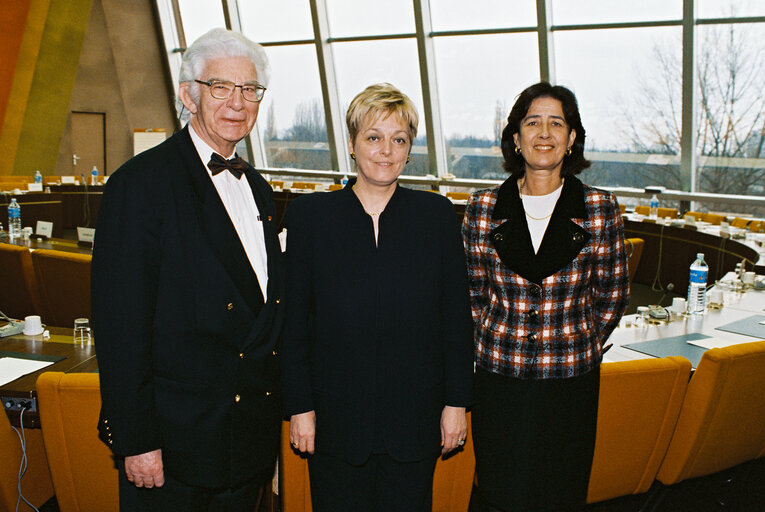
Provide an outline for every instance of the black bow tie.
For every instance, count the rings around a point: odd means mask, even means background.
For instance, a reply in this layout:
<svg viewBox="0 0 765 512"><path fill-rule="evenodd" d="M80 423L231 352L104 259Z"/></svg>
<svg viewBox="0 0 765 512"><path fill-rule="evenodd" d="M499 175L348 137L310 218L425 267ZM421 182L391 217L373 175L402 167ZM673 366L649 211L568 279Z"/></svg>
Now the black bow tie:
<svg viewBox="0 0 765 512"><path fill-rule="evenodd" d="M245 170L248 168L247 162L237 156L227 160L217 153L213 153L211 159L207 164L213 175L214 176L227 169L232 175L238 179L240 179Z"/></svg>

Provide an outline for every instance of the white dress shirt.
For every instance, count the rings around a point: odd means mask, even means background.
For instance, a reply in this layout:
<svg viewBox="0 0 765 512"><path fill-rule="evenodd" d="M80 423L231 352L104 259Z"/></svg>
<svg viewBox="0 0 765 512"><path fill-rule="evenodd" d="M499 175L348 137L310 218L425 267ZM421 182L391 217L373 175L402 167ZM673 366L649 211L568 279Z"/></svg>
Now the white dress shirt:
<svg viewBox="0 0 765 512"><path fill-rule="evenodd" d="M562 185L549 194L539 196L535 196L520 194L522 200L528 226L534 250L537 253L550 219L551 215L560 196L562 189Z"/></svg>
<svg viewBox="0 0 765 512"><path fill-rule="evenodd" d="M267 288L268 278L267 255L263 225L259 217L259 212L250 184L244 175L239 180L228 171L224 171L214 176L207 165L215 151L195 132L193 126L189 123L189 132L195 147L204 166L208 173L233 224L257 278L265 301L267 300ZM222 156L227 159L232 158L232 154Z"/></svg>

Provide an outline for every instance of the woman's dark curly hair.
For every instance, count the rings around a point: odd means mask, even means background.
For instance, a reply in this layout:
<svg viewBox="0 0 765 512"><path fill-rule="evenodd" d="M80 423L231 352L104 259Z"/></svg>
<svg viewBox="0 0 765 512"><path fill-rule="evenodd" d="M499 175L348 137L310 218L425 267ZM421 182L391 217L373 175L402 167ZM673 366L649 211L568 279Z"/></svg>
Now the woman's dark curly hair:
<svg viewBox="0 0 765 512"><path fill-rule="evenodd" d="M556 99L561 102L565 120L576 133L575 139L571 149L571 154L564 157L561 172L561 177L578 174L584 169L589 167L591 162L584 158L585 129L582 124L577 102L575 95L568 88L561 86L553 86L547 82L540 82L525 89L518 97L508 117L508 123L502 132L501 147L504 158L503 168L515 178L519 178L525 174L525 160L522 155L515 152L514 134L520 133L521 123L527 114L532 103L535 99L545 97Z"/></svg>

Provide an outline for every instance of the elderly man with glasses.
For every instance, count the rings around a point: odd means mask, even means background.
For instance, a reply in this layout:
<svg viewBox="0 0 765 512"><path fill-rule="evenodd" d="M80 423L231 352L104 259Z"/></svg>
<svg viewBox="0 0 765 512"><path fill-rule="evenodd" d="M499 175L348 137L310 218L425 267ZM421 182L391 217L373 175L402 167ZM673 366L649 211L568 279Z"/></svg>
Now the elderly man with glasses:
<svg viewBox="0 0 765 512"><path fill-rule="evenodd" d="M281 423L278 344L282 315L282 270L272 191L267 182L234 152L237 144L253 129L268 80L268 60L262 48L240 34L216 28L200 38L186 50L181 68L179 98L191 115L188 125L163 143L129 160L111 176L104 194L96 230L92 281L93 315L102 397L99 433L114 453L119 469L121 511L253 511L261 490L273 474Z"/></svg>

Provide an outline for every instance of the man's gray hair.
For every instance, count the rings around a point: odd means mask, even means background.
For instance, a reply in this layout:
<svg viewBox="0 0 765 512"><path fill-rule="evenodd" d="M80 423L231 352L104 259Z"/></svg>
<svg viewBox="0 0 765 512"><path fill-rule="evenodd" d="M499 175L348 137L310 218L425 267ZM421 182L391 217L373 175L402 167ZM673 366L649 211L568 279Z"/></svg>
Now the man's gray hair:
<svg viewBox="0 0 765 512"><path fill-rule="evenodd" d="M179 76L180 83L191 82L189 92L195 103L199 104L200 93L199 84L195 83L194 79L206 80L210 77L201 76L208 61L213 59L231 57L246 57L253 63L257 73L257 81L264 86L268 86L270 75L270 67L267 55L261 45L252 41L240 33L220 28L215 28L202 35L189 46L184 52Z"/></svg>

